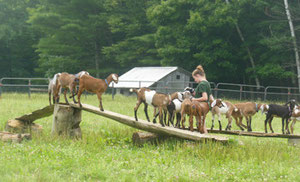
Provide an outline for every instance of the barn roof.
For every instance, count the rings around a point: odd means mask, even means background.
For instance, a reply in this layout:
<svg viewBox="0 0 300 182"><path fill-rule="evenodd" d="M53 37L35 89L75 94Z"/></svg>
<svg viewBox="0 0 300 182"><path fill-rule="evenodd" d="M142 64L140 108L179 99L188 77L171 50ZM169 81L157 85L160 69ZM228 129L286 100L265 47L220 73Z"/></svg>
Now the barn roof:
<svg viewBox="0 0 300 182"><path fill-rule="evenodd" d="M173 72L179 69L187 74L191 74L190 73L183 69L178 67L136 67L121 75L119 78L119 83L117 84L114 83L114 87L117 88L134 88L145 87L149 87L163 78Z"/></svg>

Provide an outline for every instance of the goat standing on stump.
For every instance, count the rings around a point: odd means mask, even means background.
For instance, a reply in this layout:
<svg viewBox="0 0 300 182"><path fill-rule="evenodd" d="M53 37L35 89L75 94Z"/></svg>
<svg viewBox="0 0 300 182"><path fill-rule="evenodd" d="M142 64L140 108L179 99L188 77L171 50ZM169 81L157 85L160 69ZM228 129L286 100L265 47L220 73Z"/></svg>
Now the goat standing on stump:
<svg viewBox="0 0 300 182"><path fill-rule="evenodd" d="M82 94L85 90L89 92L97 94L98 99L100 103L99 106L100 110L103 111L104 111L102 103L102 95L106 90L109 86L109 84L113 81L116 83L118 83L118 75L114 73L111 73L105 80L101 79L98 79L86 74L82 75L79 79L78 99L78 102L81 108L82 106L80 99L80 98Z"/></svg>
<svg viewBox="0 0 300 182"><path fill-rule="evenodd" d="M62 73L58 73L54 75L53 80L52 78L49 82L48 88L49 102L50 106L51 104L51 96L52 94L53 104L54 104L59 102L60 90L61 92L60 87L58 80L58 79L61 74Z"/></svg>
<svg viewBox="0 0 300 182"><path fill-rule="evenodd" d="M161 125L164 126L163 119L163 111L167 111L167 105L170 104L171 101L177 98L178 98L178 93L176 92L170 95L161 93L157 93L156 91L148 89L149 88L141 88L139 89L130 89L130 92L135 92L137 95L137 101L136 105L134 109L134 113L136 121L138 121L137 115L137 111L141 103L144 103L144 111L147 119L150 123L150 121L147 110L149 104L160 110L158 112ZM155 116L153 122L156 123ZM154 114L156 114L155 111Z"/></svg>
<svg viewBox="0 0 300 182"><path fill-rule="evenodd" d="M294 109L297 104L296 104L295 100L290 100L292 101L287 102L284 106L275 104L269 104L268 107L268 111L266 112L265 129L265 133L267 133L267 123L269 123L270 130L274 133L271 123L273 119L273 117L278 117L282 118L282 133L285 134L285 129L286 131L286 133L289 134L288 122L292 115L292 113ZM286 127L284 130L284 120L286 123Z"/></svg>

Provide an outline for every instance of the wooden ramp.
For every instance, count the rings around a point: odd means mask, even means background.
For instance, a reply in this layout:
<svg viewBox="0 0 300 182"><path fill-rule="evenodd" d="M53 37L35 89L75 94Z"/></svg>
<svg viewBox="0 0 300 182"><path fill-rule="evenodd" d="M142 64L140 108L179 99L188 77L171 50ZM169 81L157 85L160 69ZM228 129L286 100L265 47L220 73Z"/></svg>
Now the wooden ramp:
<svg viewBox="0 0 300 182"><path fill-rule="evenodd" d="M23 121L24 122L31 123L35 120L45 117L47 117L53 114L54 109L54 105L48 106L47 106L43 108L36 110L29 114L26 114L20 117L14 118L17 120Z"/></svg>
<svg viewBox="0 0 300 182"><path fill-rule="evenodd" d="M114 120L121 123L135 128L154 133L158 134L163 135L173 136L186 139L198 141L216 141L224 143L228 143L228 138L226 137L213 135L211 134L201 134L198 132L191 132L187 130L184 130L166 126L164 127L163 127L159 124L153 124L152 122L148 122L144 120L134 121L136 120L132 117L131 117L117 113L105 110L104 112L100 111L98 107L93 106L85 104L82 104L82 108L77 104L70 103L70 106L76 108L80 109L100 115Z"/></svg>
<svg viewBox="0 0 300 182"><path fill-rule="evenodd" d="M281 138L296 139L296 138L300 139L300 135L292 134L287 134L273 133L255 132L238 131L236 130L232 131L228 131L222 130L223 131L217 130L212 130L208 129L208 132L211 133L216 133L230 135L248 136L255 137L266 137Z"/></svg>

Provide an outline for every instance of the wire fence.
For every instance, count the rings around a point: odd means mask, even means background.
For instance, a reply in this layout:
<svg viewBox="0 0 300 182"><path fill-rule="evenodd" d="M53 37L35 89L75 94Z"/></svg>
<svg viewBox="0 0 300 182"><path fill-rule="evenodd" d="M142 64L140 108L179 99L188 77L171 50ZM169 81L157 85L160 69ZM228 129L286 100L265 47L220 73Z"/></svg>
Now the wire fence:
<svg viewBox="0 0 300 182"><path fill-rule="evenodd" d="M240 100L249 100L272 101L282 101L284 102L293 99L300 100L300 96L299 89L296 87L264 86L249 85L245 84L223 83L218 83L210 82L212 92L215 98L233 99ZM48 78L10 78L6 77L0 79L0 97L4 93L14 92L27 93L30 99L32 93L43 93L47 92L49 80ZM130 81L135 83L135 88L139 88L143 87L145 83L154 82L149 88L165 93L171 93L177 91L181 91L187 86L194 88L196 89L197 83L193 82L185 82L181 83L173 81L161 81L157 82L149 81ZM129 88L122 87L117 89L113 83L110 89L107 90L107 92L112 94L112 98L117 93L129 93ZM123 81L125 83L129 81L127 81Z"/></svg>

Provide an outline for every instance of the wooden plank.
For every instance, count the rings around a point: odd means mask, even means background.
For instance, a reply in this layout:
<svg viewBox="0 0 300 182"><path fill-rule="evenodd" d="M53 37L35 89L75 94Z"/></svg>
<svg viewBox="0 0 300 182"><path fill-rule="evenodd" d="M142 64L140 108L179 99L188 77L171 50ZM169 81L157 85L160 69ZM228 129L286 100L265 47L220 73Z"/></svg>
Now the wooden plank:
<svg viewBox="0 0 300 182"><path fill-rule="evenodd" d="M216 141L224 143L228 143L228 139L227 137L219 136L208 134L201 134L198 132L192 132L185 130L180 129L167 126L163 127L159 124L153 124L152 122L148 122L144 120L134 121L136 120L132 117L131 117L117 113L106 110L102 112L103 111L100 111L98 107L93 106L85 104L82 104L82 108L77 104L70 103L70 106L90 112L109 118L126 125L139 129L150 132L155 133L162 135L173 136L191 140L200 141L208 141L206 140Z"/></svg>
<svg viewBox="0 0 300 182"><path fill-rule="evenodd" d="M33 113L23 115L23 116L16 118L14 119L29 123L31 123L35 120L45 117L52 115L54 110L54 105L49 105L45 107L32 112Z"/></svg>
<svg viewBox="0 0 300 182"><path fill-rule="evenodd" d="M222 131L216 130L207 129L209 133L214 133L230 135L248 136L257 137L268 137L285 138L300 138L300 135L285 134L275 133L271 133L257 132L253 132L239 131L235 130L231 131L227 131L223 130Z"/></svg>

